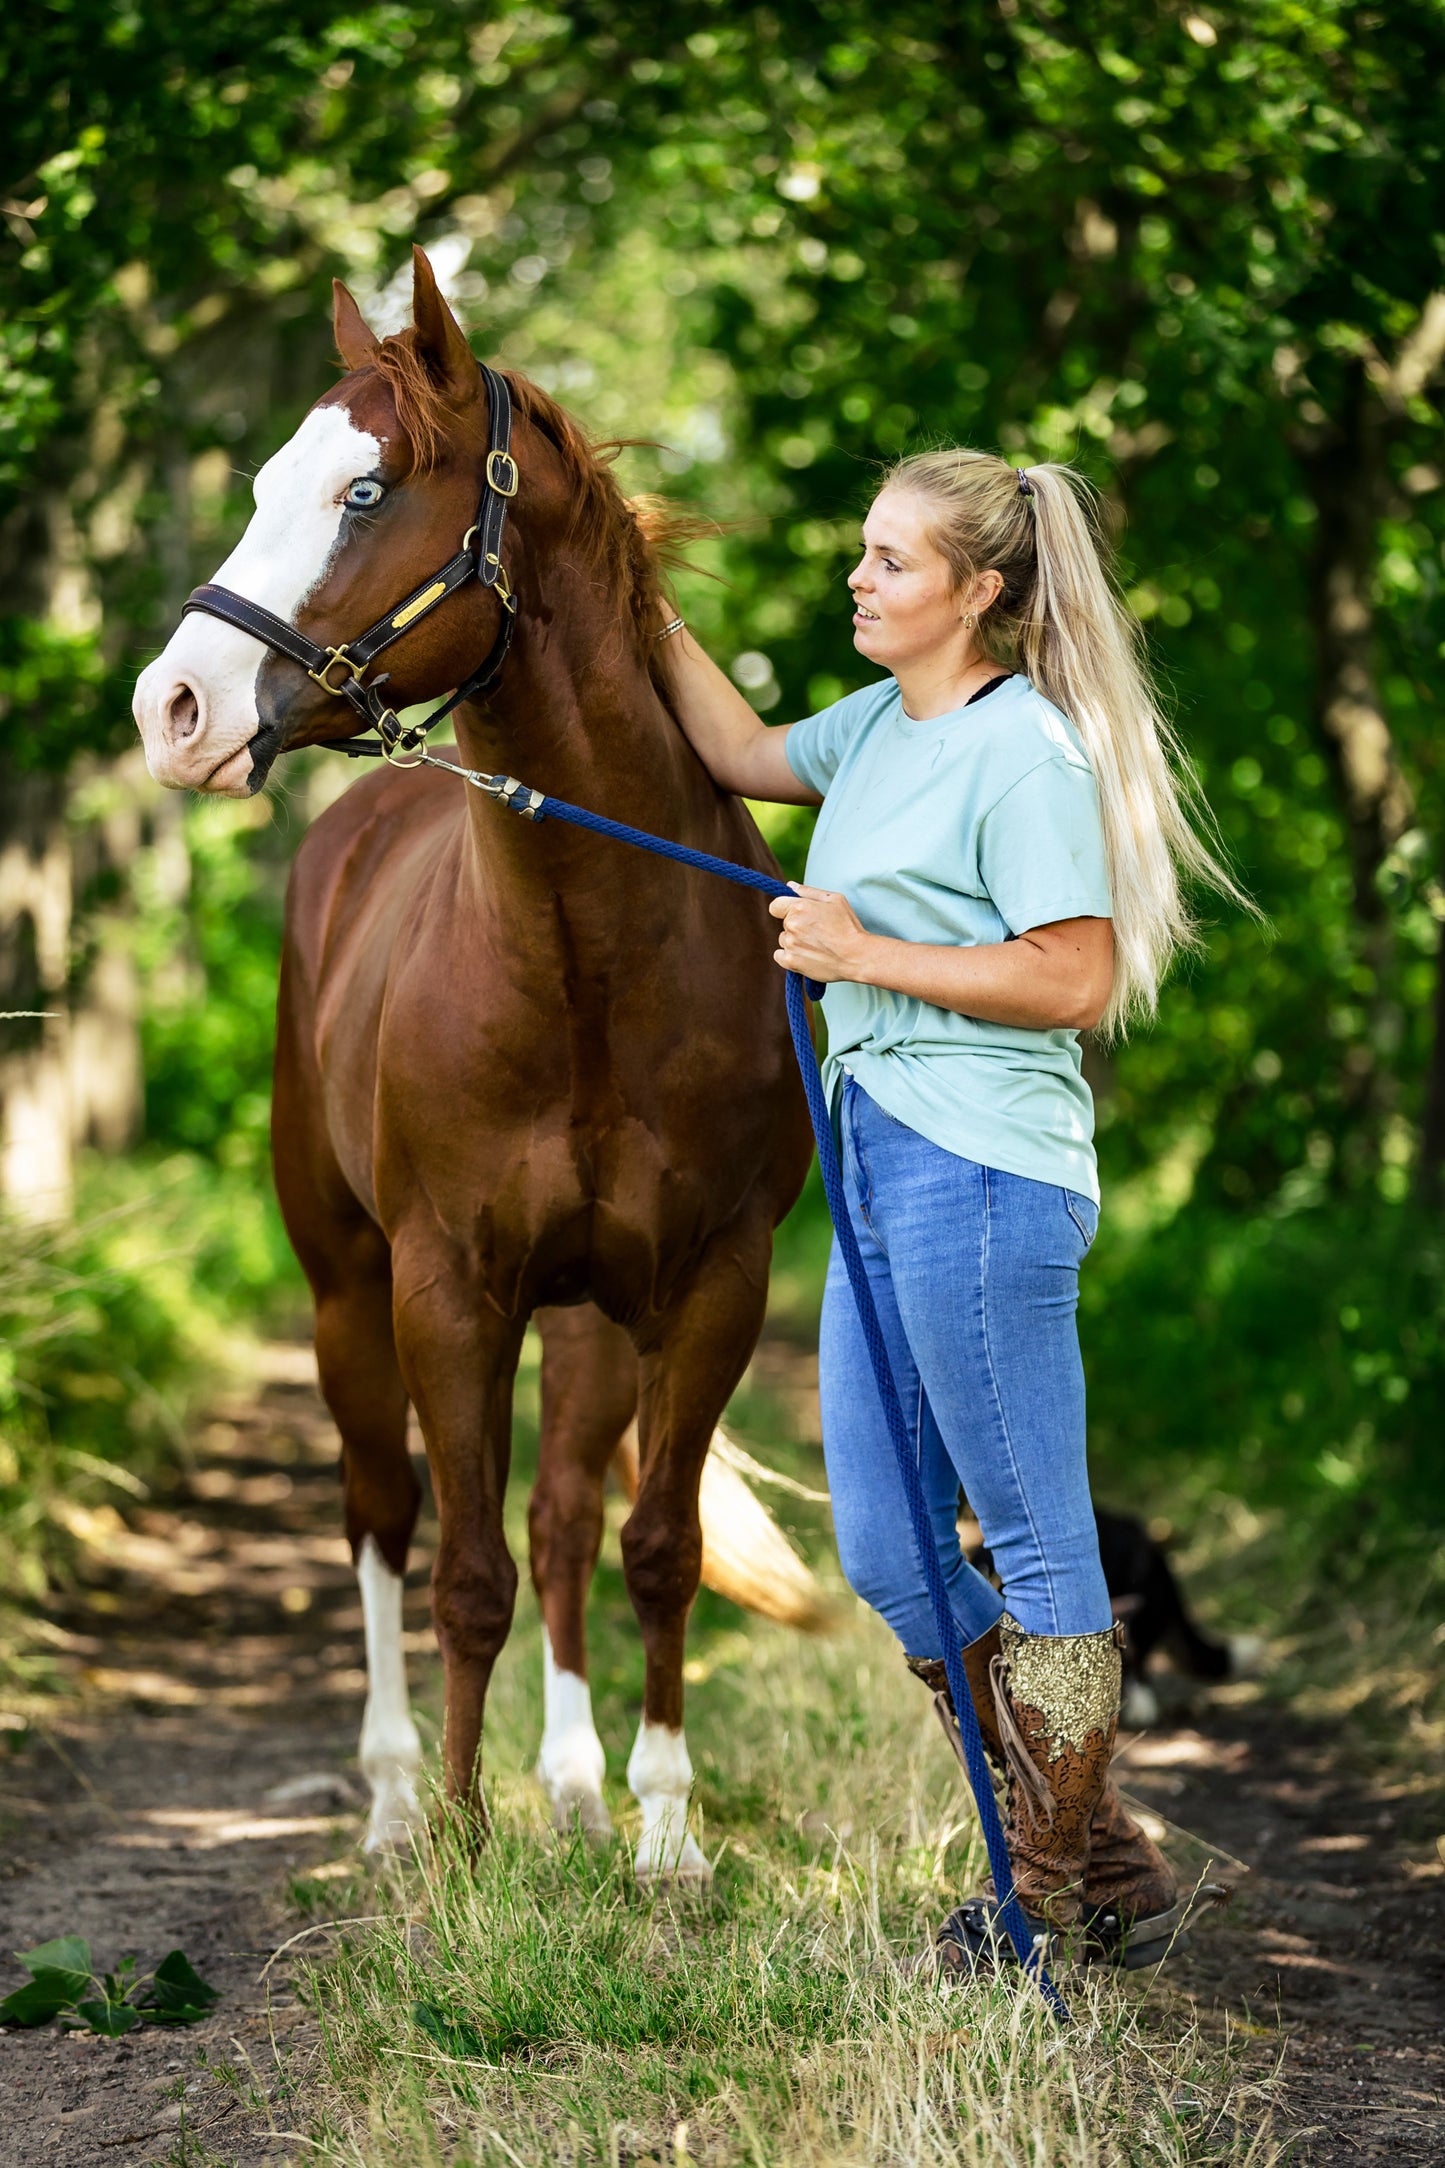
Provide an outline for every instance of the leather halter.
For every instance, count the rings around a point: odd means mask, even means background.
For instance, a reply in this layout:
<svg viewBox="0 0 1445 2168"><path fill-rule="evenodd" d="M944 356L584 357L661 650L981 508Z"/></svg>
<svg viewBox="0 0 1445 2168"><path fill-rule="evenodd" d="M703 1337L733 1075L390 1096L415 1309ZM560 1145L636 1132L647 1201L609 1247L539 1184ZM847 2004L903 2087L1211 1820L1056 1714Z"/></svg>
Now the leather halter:
<svg viewBox="0 0 1445 2168"><path fill-rule="evenodd" d="M350 703L364 727L374 728L377 737L324 742L352 757L382 757L403 766L424 751L427 732L462 702L491 688L501 673L513 636L516 607L500 556L507 506L518 490L519 472L511 452L512 402L507 382L486 364L479 364L490 407L490 441L477 517L456 555L360 636L340 646L318 646L285 619L234 591L212 583L198 586L183 604L182 615L195 610L218 618L299 664L323 690ZM380 696L387 674L368 684L364 675L377 656L472 578L496 592L502 610L498 633L485 660L450 696L418 723L406 726Z"/></svg>

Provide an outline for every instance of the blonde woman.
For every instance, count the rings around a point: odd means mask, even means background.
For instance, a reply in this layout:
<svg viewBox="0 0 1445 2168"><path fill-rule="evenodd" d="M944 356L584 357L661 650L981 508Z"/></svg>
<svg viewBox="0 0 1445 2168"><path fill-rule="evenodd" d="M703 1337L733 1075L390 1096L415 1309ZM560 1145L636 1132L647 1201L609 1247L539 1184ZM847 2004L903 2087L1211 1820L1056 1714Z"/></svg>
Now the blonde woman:
<svg viewBox="0 0 1445 2168"><path fill-rule="evenodd" d="M787 727L766 727L679 624L669 654L678 720L720 787L757 799L822 804L803 886L779 902L778 964L826 982L827 1082L840 1134L849 1204L915 1443L981 1732L1007 1784L1007 1837L1019 1898L1042 1935L1068 1930L1087 1952L1121 1962L1159 1956L1178 1919L1172 1870L1124 1809L1107 1773L1118 1718L1119 1658L1088 1491L1083 1377L1075 1322L1078 1270L1098 1227L1099 1188L1078 1035L1151 1014L1173 951L1194 937L1179 875L1234 890L1189 823L1170 734L1151 689L1135 628L1109 583L1080 476L1061 464L1019 469L988 453L947 449L905 459L889 473L867 516L851 587L855 650L885 674L824 711ZM841 1560L852 1587L879 1611L957 1729L903 1494L847 1280L835 1250L827 1281L820 1345L824 1443ZM938 1933L939 1961L962 1968L997 1950L991 1891L961 1906ZM1002 1583L1002 1598L962 1557L955 1525L960 1482L977 1514Z"/></svg>

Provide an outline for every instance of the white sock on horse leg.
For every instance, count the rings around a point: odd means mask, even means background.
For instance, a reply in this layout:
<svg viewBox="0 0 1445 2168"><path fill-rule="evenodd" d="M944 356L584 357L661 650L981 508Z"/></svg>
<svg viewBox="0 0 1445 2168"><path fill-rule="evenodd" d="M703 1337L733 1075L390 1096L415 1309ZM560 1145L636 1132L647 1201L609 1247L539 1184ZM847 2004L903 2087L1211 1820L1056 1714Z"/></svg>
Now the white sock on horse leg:
<svg viewBox="0 0 1445 2168"><path fill-rule="evenodd" d="M364 1849L371 1852L406 1839L407 1833L425 1820L415 1789L421 1758L420 1739L410 1713L402 1638L403 1579L386 1564L372 1535L363 1537L356 1568L363 1609L368 1679L368 1690L359 1748L360 1765L371 1789L371 1811Z"/></svg>
<svg viewBox="0 0 1445 2168"><path fill-rule="evenodd" d="M556 1827L566 1829L576 1817L588 1837L599 1840L611 1837L612 1824L600 1790L605 1772L605 1753L594 1725L589 1684L580 1674L560 1669L555 1662L546 1625L542 1629L544 1668L544 1733L538 1760L538 1774L552 1802Z"/></svg>
<svg viewBox="0 0 1445 2168"><path fill-rule="evenodd" d="M712 1869L687 1829L687 1813L693 1773L683 1731L642 1719L627 1768L627 1781L642 1810L642 1827L635 1854L635 1870L639 1878L665 1877L694 1882L711 1880Z"/></svg>

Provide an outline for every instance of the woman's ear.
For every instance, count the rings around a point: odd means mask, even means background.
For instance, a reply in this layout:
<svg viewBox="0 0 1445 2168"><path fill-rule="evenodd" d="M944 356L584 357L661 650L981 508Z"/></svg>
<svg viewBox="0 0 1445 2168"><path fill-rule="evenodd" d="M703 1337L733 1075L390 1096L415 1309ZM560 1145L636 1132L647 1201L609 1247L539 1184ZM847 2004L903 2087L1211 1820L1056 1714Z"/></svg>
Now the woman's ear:
<svg viewBox="0 0 1445 2168"><path fill-rule="evenodd" d="M973 618L981 619L997 600L1003 591L1005 583L1003 577L996 568L987 568L976 576L962 599L962 613L966 619Z"/></svg>

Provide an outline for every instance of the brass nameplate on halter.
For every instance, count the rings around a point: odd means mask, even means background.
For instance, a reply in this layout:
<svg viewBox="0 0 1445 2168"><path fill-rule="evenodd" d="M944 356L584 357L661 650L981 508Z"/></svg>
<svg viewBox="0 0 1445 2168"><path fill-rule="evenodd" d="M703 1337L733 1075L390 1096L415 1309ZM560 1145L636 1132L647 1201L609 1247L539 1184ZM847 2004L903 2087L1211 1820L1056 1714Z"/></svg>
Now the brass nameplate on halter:
<svg viewBox="0 0 1445 2168"><path fill-rule="evenodd" d="M401 630L426 610L435 602L443 597L447 591L445 581L439 579L413 599L394 615L391 624L392 630Z"/></svg>

